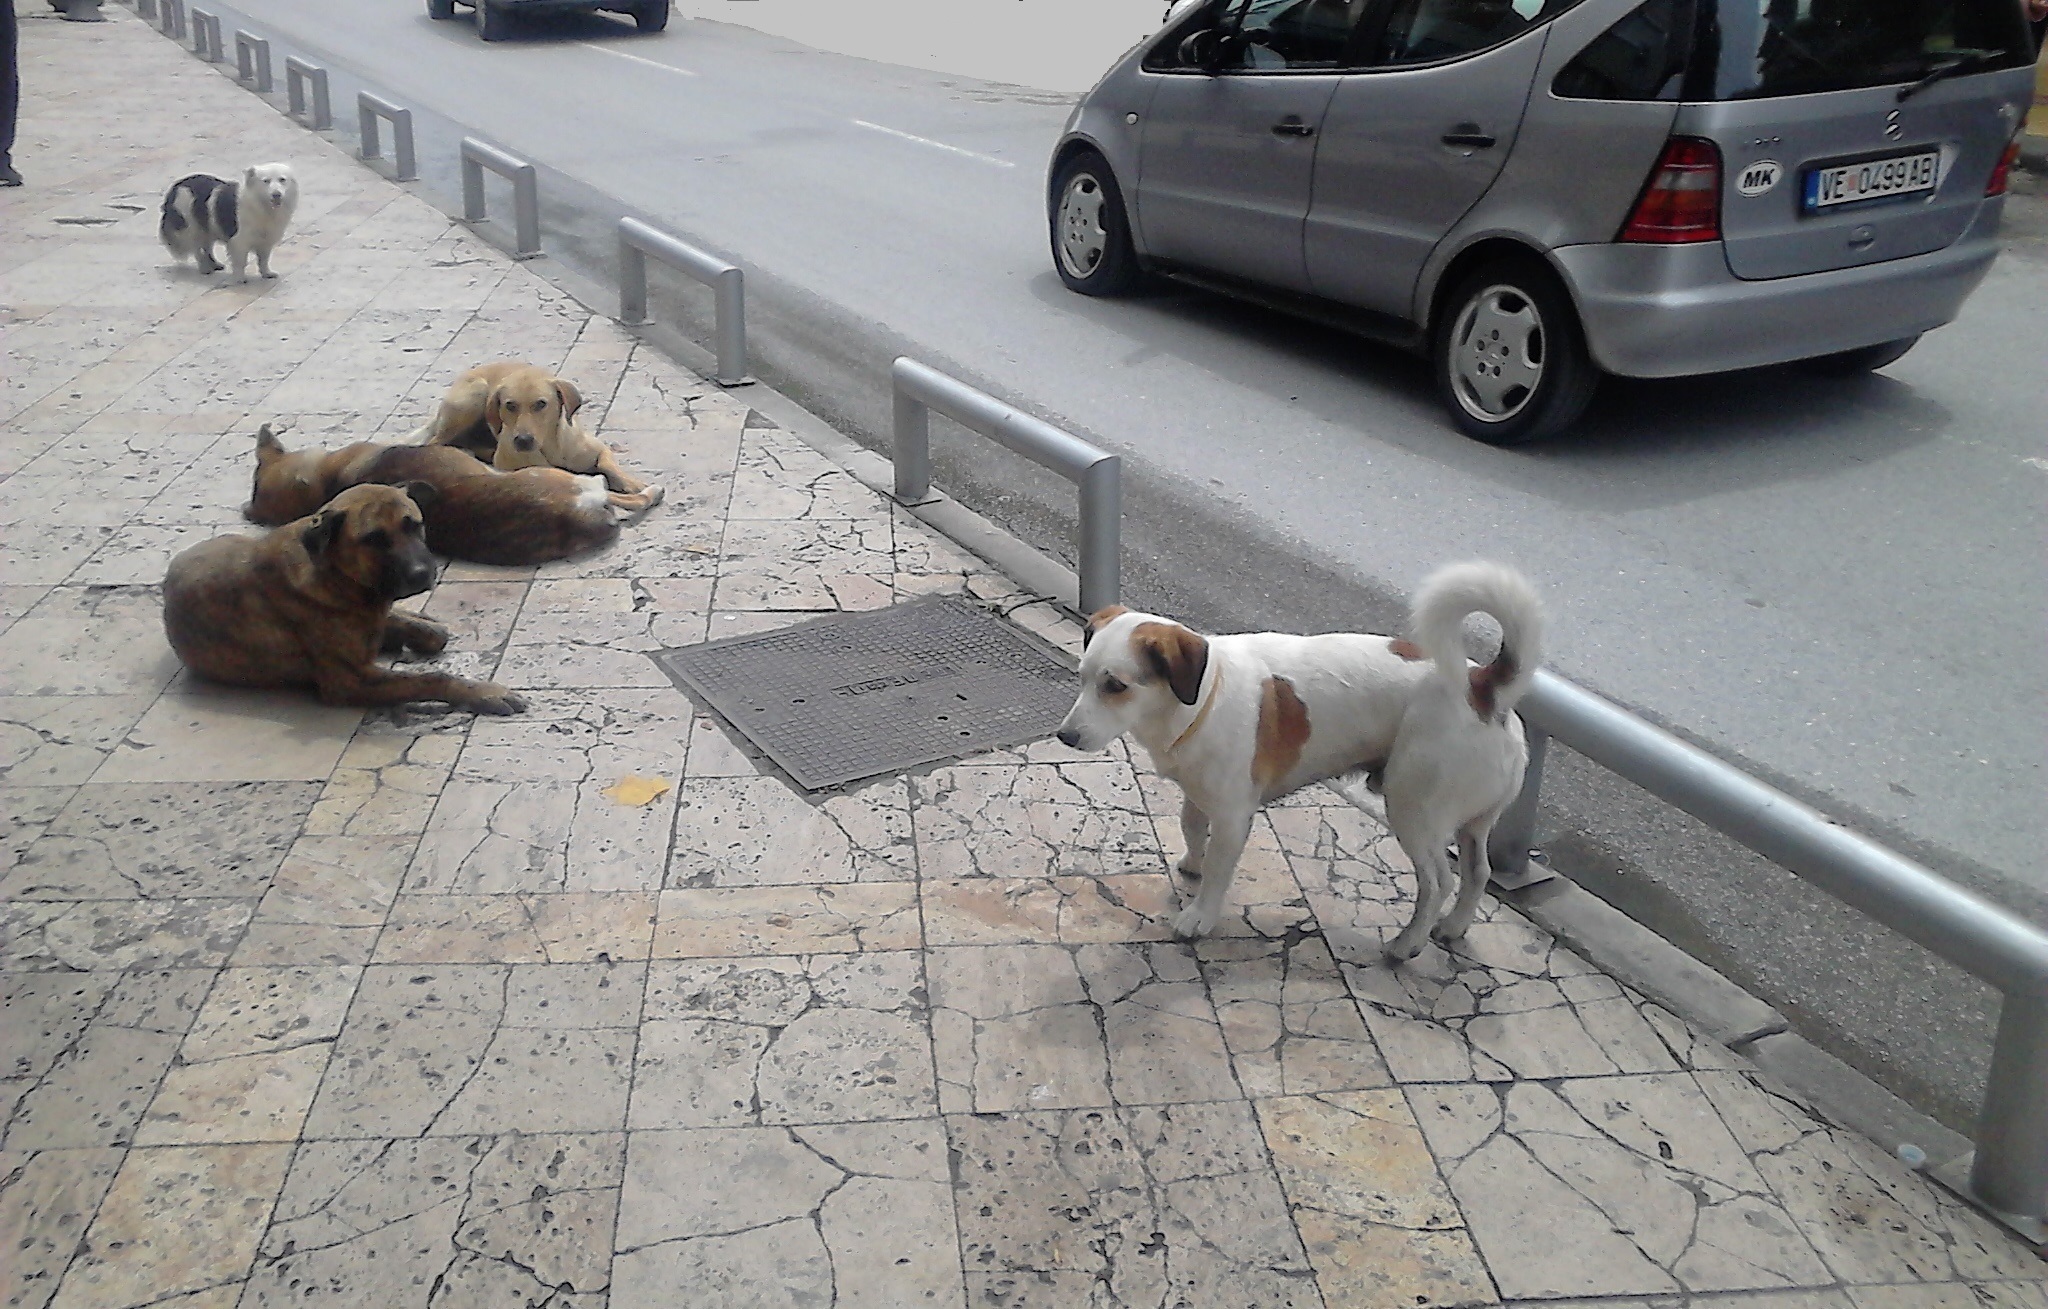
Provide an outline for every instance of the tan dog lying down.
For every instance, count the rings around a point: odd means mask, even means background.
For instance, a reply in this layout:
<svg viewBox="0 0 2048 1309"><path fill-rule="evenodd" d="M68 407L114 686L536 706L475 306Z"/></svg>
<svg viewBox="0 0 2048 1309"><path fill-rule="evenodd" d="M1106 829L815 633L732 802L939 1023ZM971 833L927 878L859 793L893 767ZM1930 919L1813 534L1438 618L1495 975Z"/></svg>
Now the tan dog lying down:
<svg viewBox="0 0 2048 1309"><path fill-rule="evenodd" d="M424 592L432 586L437 567L422 537L421 502L432 502L433 488L417 483L410 490L383 485L350 487L314 513L260 536L224 535L191 547L170 561L163 587L164 623L169 642L183 663L201 677L230 685L257 688L311 687L326 704L372 706L434 700L486 714L515 714L527 708L522 696L502 686L435 672L398 671L377 664L377 655L410 649L425 655L438 655L448 642L448 630L415 615L393 611L393 601Z"/></svg>
<svg viewBox="0 0 2048 1309"><path fill-rule="evenodd" d="M253 522L274 526L305 516L352 486L427 483L437 494L421 502L427 548L445 557L495 565L527 565L567 558L610 544L619 532L611 495L594 479L551 468L536 468L501 474L464 451L449 447L357 443L335 450L286 451L267 424L258 435L252 497L243 514Z"/></svg>
<svg viewBox="0 0 2048 1309"><path fill-rule="evenodd" d="M434 420L414 431L414 441L468 449L504 473L530 467L550 466L575 473L601 475L611 492L644 497L644 503L619 507L639 509L659 503L663 490L623 471L611 450L574 421L583 399L574 385L537 366L513 361L501 361L472 368L458 378L440 404Z"/></svg>

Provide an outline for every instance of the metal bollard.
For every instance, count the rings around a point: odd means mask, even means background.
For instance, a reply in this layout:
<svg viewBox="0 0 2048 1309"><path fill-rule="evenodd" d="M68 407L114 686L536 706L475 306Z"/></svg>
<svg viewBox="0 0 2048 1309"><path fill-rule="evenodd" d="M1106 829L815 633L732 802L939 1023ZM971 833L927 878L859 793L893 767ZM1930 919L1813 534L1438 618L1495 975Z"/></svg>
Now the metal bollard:
<svg viewBox="0 0 2048 1309"><path fill-rule="evenodd" d="M177 40L184 40L186 30L184 0L160 0L160 30L162 34Z"/></svg>
<svg viewBox="0 0 2048 1309"><path fill-rule="evenodd" d="M159 15L157 0L135 0L136 11L138 16L147 21L154 23L158 21Z"/></svg>
<svg viewBox="0 0 2048 1309"><path fill-rule="evenodd" d="M288 55L285 65L289 114L297 118L307 113L307 87L311 88L311 108L310 127L317 131L331 129L333 125L327 73L325 69Z"/></svg>
<svg viewBox="0 0 2048 1309"><path fill-rule="evenodd" d="M412 113L368 92L359 92L357 99L361 143L360 158L368 160L381 158L381 143L378 123L380 118L391 121L394 141L394 180L411 181L417 178Z"/></svg>
<svg viewBox="0 0 2048 1309"><path fill-rule="evenodd" d="M194 7L189 12L193 52L210 63L224 62L224 55L220 21L216 15Z"/></svg>
<svg viewBox="0 0 2048 1309"><path fill-rule="evenodd" d="M270 93L274 87L269 41L239 29L235 34L237 82L253 85L253 89L259 93Z"/></svg>
<svg viewBox="0 0 2048 1309"><path fill-rule="evenodd" d="M713 288L715 293L716 381L723 387L749 384L744 306L744 275L741 269L636 219L623 217L619 222L621 323L637 324L647 321L646 259L649 254L695 280Z"/></svg>
<svg viewBox="0 0 2048 1309"><path fill-rule="evenodd" d="M486 168L506 178L513 185L515 214L515 258L526 259L541 256L537 192L537 171L532 164L475 138L466 137L461 140L460 151L465 222L481 223L488 218L482 173Z"/></svg>

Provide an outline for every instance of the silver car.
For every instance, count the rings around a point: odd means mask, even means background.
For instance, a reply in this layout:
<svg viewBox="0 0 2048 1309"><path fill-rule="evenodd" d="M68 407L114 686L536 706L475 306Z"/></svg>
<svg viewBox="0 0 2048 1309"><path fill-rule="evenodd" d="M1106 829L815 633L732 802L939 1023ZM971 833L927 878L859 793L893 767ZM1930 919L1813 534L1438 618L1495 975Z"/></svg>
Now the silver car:
<svg viewBox="0 0 2048 1309"><path fill-rule="evenodd" d="M2003 195L2031 93L2033 48L2019 0L1185 0L1078 104L1051 162L1048 196L1054 266L1073 291L1108 296L1155 272L1309 316L1429 354L1448 411L1469 436L1505 446L1561 432L1580 416L1602 375L1673 377L1803 360L1836 373L1881 368L1955 315L1995 258Z"/></svg>

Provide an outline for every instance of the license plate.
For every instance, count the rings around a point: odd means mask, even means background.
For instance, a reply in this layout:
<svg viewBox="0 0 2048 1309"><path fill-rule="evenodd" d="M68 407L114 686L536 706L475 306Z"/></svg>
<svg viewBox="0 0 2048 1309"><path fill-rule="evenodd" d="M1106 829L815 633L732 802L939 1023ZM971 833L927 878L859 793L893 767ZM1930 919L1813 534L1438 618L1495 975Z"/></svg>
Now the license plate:
<svg viewBox="0 0 2048 1309"><path fill-rule="evenodd" d="M1905 196L1934 190L1938 181L1940 152L1926 151L1810 170L1805 175L1804 208L1810 212L1863 201Z"/></svg>

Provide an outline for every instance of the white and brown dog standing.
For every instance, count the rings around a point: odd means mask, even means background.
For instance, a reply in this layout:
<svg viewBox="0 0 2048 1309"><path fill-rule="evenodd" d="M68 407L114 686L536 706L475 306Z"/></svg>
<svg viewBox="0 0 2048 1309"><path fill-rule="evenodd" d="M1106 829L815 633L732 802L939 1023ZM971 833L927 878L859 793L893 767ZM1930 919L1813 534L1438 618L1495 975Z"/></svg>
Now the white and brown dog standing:
<svg viewBox="0 0 2048 1309"><path fill-rule="evenodd" d="M413 432L414 442L453 445L470 450L502 472L550 466L579 474L602 476L613 497L614 506L631 512L650 508L662 500L663 490L625 472L608 446L583 429L574 418L583 401L575 385L538 366L514 361L501 361L472 368L459 376L441 401L434 419Z"/></svg>
<svg viewBox="0 0 2048 1309"><path fill-rule="evenodd" d="M1396 961L1414 957L1428 934L1455 941L1469 928L1490 875L1486 845L1492 827L1519 790L1528 757L1523 727L1512 707L1528 688L1541 656L1542 614L1533 590L1517 572L1494 564L1469 563L1445 567L1428 578L1412 604L1412 641L1359 633L1306 636L1266 633L1205 637L1171 620L1113 607L1091 617L1081 670L1082 690L1057 735L1068 746L1097 751L1127 732L1148 750L1158 771L1183 787L1184 874L1200 880L1199 892L1174 921L1177 936L1196 938L1214 930L1257 809L1304 786L1361 772L1384 797L1389 827L1417 870L1416 914L1385 950ZM1502 627L1502 644L1490 664L1473 668L1466 658L1461 624L1474 612L1488 613ZM1442 912L1455 877L1463 880L1448 914ZM1454 838L1460 851L1455 873L1446 852Z"/></svg>

